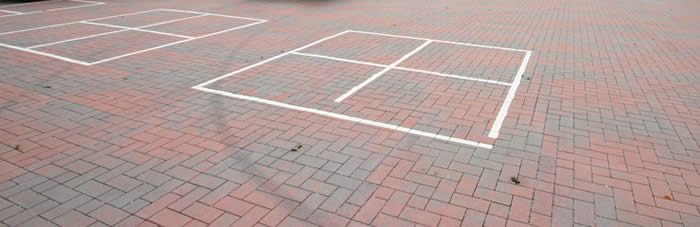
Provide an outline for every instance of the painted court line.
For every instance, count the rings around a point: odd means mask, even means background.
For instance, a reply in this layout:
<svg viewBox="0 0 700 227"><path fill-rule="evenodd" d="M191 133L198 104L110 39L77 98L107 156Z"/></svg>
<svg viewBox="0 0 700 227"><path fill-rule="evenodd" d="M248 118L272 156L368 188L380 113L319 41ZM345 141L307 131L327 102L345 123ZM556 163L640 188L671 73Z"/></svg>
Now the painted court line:
<svg viewBox="0 0 700 227"><path fill-rule="evenodd" d="M151 48L146 49L139 51L126 54L114 57L109 58L94 62L90 63L90 65L98 64L114 60L116 59L134 55L154 50L164 48L170 46L179 44L195 40L212 36L231 31L236 30L255 25L266 22L264 21L259 21L253 23L232 28L213 33L193 38L187 39L182 40L166 44Z"/></svg>
<svg viewBox="0 0 700 227"><path fill-rule="evenodd" d="M117 28L125 30L138 31L151 33L169 36L172 36L182 38L189 39L196 38L194 37L193 37L182 35L157 31L142 29L142 28L147 26L135 27L136 28L122 26L107 24L91 22L79 22L81 23L94 25L108 27ZM155 25L148 25L148 27L153 26Z"/></svg>
<svg viewBox="0 0 700 227"><path fill-rule="evenodd" d="M47 12L54 11L66 10L70 9L74 9L86 7L95 6L105 4L101 2L93 2L92 4L79 6L67 7L52 9L46 10ZM70 0L73 1L86 3L88 1L84 1ZM37 12L42 12L40 11L34 11Z"/></svg>
<svg viewBox="0 0 700 227"><path fill-rule="evenodd" d="M403 56L398 60L394 62L387 67L383 69L379 72L375 74L360 84L354 87L344 94L334 100L334 102L340 103L341 102L348 97L361 89L365 86L378 78L382 75L396 66L425 47L433 41L428 40L412 51L407 54Z"/></svg>
<svg viewBox="0 0 700 227"><path fill-rule="evenodd" d="M454 44L455 45L470 46L477 47L494 49L510 51L527 52L529 51L527 50L501 47L477 44L457 42L451 41L439 40L423 38L407 36L395 35L382 33L362 31L352 30L350 30L350 32L357 33L375 35L391 37L409 39L419 40L432 41L438 43Z"/></svg>
<svg viewBox="0 0 700 227"><path fill-rule="evenodd" d="M68 25L74 24L86 21L89 21L100 20L124 16L136 15L146 13L157 11L157 9L153 9L151 10L142 11L131 13L123 14L105 17L87 20L70 22L51 25L37 27L33 28L17 30L13 31L0 33L0 36L10 34L18 33L37 30Z"/></svg>
<svg viewBox="0 0 700 227"><path fill-rule="evenodd" d="M144 32L156 34L170 36L172 36L187 39L195 39L196 37L181 35L170 33L163 32L150 30L137 28L133 28L135 29L128 29L130 30Z"/></svg>
<svg viewBox="0 0 700 227"><path fill-rule="evenodd" d="M466 80L475 81L494 84L506 86L511 86L512 84L510 83L493 80L482 79L478 78L464 76L448 74L441 73L429 71L410 68L403 67L399 67L393 67L393 70L394 69L406 71L422 73L434 75L444 77Z"/></svg>
<svg viewBox="0 0 700 227"><path fill-rule="evenodd" d="M297 55L313 57L318 57L333 60L343 61L353 63L365 64L367 62L356 61L352 60L305 53L301 53L302 50L328 40L335 38L354 31L347 30L318 40L285 53L272 57L221 76L212 79L192 87L194 89L205 92L221 95L232 98L250 101L298 111L307 112L338 119L345 120L367 125L406 133L445 141L488 149L492 149L493 145L474 141L468 140L442 135L380 122L345 115L311 108L288 104L272 100L237 94L205 87L218 81L237 74L292 54ZM428 45L430 40L424 40L427 41L413 52L417 52L424 47ZM368 63L365 65L370 65L388 68L387 65ZM409 52L408 56L413 55Z"/></svg>
<svg viewBox="0 0 700 227"><path fill-rule="evenodd" d="M54 58L73 63L78 64L85 65L89 65L91 64L83 61L76 60L69 58L39 51L38 51L31 49L23 48L9 45L0 43L0 46L8 48L13 49L19 50L35 54Z"/></svg>
<svg viewBox="0 0 700 227"><path fill-rule="evenodd" d="M119 30L75 38L37 45L26 48L0 43L0 46L50 57L69 62L88 66L101 63L162 48L212 36L256 25L262 23L267 22L267 20L228 16L229 17L254 21L251 23L196 37L175 34L144 29L150 27L165 24L206 16L225 16L227 15L214 14L203 12L177 10L156 9L144 11L86 20L80 21L46 26L9 32L0 33L0 36L4 35L43 29L81 23L121 29ZM73 59L57 55L34 50L32 49L48 46L102 36L131 30L136 31L145 32L175 37L182 38L181 40L154 47L109 58L93 62L87 62ZM130 27L115 25L100 23L96 21L118 17L148 13L157 11L168 11L192 13L198 15L175 19L137 27Z"/></svg>
<svg viewBox="0 0 700 227"><path fill-rule="evenodd" d="M121 30L117 30L103 33L97 34L81 37L65 40L59 41L43 44L27 47L27 49L33 49L48 46L64 43L69 42L81 40L91 38L107 35L112 34L128 31L128 29L125 29Z"/></svg>
<svg viewBox="0 0 700 227"><path fill-rule="evenodd" d="M130 27L115 25L93 22L94 20L81 21L76 23L86 24L123 29L121 30L113 31L81 37L65 40L49 43L32 46L26 48L31 49L48 46L69 42L102 36L132 30L152 33L171 36L183 38L188 39L192 39L196 37L192 37L180 35L168 33L149 30L141 29L143 28L165 24L204 16L206 15L199 15L167 21L136 27Z"/></svg>
<svg viewBox="0 0 700 227"><path fill-rule="evenodd" d="M14 14L23 14L20 12L5 10L1 10L0 8L0 12L2 12Z"/></svg>
<svg viewBox="0 0 700 227"><path fill-rule="evenodd" d="M41 1L37 2L25 3L16 4L0 7L0 12L16 13L12 15L8 15L0 16L1 17L17 16L21 15L34 14L38 13L56 11L72 9L87 7L105 4L106 3L100 2L89 1L83 0L68 0L68 1L84 3L88 3L87 5L83 5L67 7L63 7L50 9L33 11L27 12L22 12L6 10L2 10L3 8L22 7L20 6L33 5L43 3L55 2L61 0L54 0L50 1Z"/></svg>
<svg viewBox="0 0 700 227"><path fill-rule="evenodd" d="M217 81L231 76L258 66L280 58L300 51L307 48L322 42L342 35L348 33L348 31L346 31L321 39L306 45L290 51L264 60L249 66L240 69L235 71L215 78L195 86L194 88L199 87L203 88L208 85Z"/></svg>
<svg viewBox="0 0 700 227"><path fill-rule="evenodd" d="M446 136L399 126L389 124L340 114L299 106L284 103L250 96L241 95L223 91L206 88L198 85L192 88L201 91L225 96L233 98L255 102L299 111L312 113L328 117L344 120L386 129L404 132L410 134L432 138L472 146L488 149L492 149L493 145Z"/></svg>
<svg viewBox="0 0 700 227"><path fill-rule="evenodd" d="M168 21L160 22L143 26L137 27L138 28L146 28L160 25L177 22L185 20L187 20L201 17L208 16L205 14L201 14L199 15L188 17L177 19L172 20Z"/></svg>
<svg viewBox="0 0 700 227"><path fill-rule="evenodd" d="M508 83L499 81L483 79L465 76L447 74L435 72L404 67L396 66L391 69L423 73L443 77L466 80L476 81L481 82L501 85L506 86L511 86L511 83ZM293 52L293 54L298 55L320 58L337 61L351 63L373 66L378 67L389 67L389 65L380 64L368 62L354 60L341 58L332 57L323 55L313 54L298 52Z"/></svg>
<svg viewBox="0 0 700 227"><path fill-rule="evenodd" d="M103 19L89 20L78 22L79 23L85 23L103 26L114 27L118 28L131 29L135 29L146 28L154 26L177 22L190 19L207 16L205 14L202 14L198 15L175 19L167 21L160 22L136 27L131 27L116 25L109 24L96 22L94 21L105 20Z"/></svg>
<svg viewBox="0 0 700 227"><path fill-rule="evenodd" d="M501 107L489 133L487 137L493 138L497 138L499 134L501 128L509 109L512 102L515 96L517 89L519 85L528 63L531 56L532 51L527 51L515 77L512 85L509 89L505 100Z"/></svg>
<svg viewBox="0 0 700 227"><path fill-rule="evenodd" d="M180 35L169 33L155 31L142 29L143 28L165 24L193 18L201 17L206 15L199 15L195 16L167 21L133 28L131 27L92 22L94 20L82 21L77 23L87 24L99 26L109 27L121 29L121 30L114 31L97 34L81 37L65 40L49 43L32 46L26 48L31 49L48 46L69 42L102 36L131 30L153 33L158 34L178 37L188 39L192 39L196 37L193 37Z"/></svg>
<svg viewBox="0 0 700 227"><path fill-rule="evenodd" d="M0 18L9 17L24 15L31 14L35 14L33 13L14 13L16 14L4 15L0 16Z"/></svg>
<svg viewBox="0 0 700 227"><path fill-rule="evenodd" d="M519 49L501 47L477 44L448 41L429 39L407 36L396 35L373 32L359 31L351 30L351 32L357 33L386 36L391 37L421 40L426 40L441 43L486 48L508 51L524 52L525 54L513 81L512 84L506 84L510 87L503 104L502 104L500 109L488 135L489 138L497 138L503 123L514 98L519 85L530 58L532 51ZM412 69L410 71L417 71Z"/></svg>
<svg viewBox="0 0 700 227"><path fill-rule="evenodd" d="M371 63L370 62L366 62L354 60L341 58L332 57L323 55L313 54L303 53L297 52L293 52L292 54L304 56L320 58L337 61L351 63L366 65L385 68L383 67L388 67L388 65Z"/></svg>
<svg viewBox="0 0 700 227"><path fill-rule="evenodd" d="M216 16L232 18L242 19L249 20L262 21L266 21L268 20L261 19L244 17L227 15L221 14L212 13L202 12L193 11L176 9L159 9L159 10L175 12L194 13L207 15L210 16Z"/></svg>

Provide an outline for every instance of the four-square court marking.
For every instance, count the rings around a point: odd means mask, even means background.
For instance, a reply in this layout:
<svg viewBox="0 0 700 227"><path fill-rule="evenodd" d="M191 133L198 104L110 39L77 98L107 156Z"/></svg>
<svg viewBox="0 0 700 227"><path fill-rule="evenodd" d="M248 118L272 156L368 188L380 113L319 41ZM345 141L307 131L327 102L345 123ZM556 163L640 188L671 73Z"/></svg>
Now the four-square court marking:
<svg viewBox="0 0 700 227"><path fill-rule="evenodd" d="M32 53L86 66L98 64L137 54L208 37L266 22L267 20L193 11L172 9L155 9L143 11L80 21L0 33L0 47L8 48Z"/></svg>
<svg viewBox="0 0 700 227"><path fill-rule="evenodd" d="M357 64L370 67L377 67L377 71L367 71L373 73L367 78L333 99L337 105L342 105L347 99L359 94L367 87L380 80L382 76L388 76L387 72L396 70L407 73L420 74L419 79L423 79L426 75L442 79L473 84L478 83L493 90L502 91L505 97L499 105L493 105L495 118L489 123L488 138L493 139L497 138L529 60L532 52L526 50L430 39L361 31L349 30L324 38L309 44L213 79L193 87L193 89L234 98L300 111L318 114L324 116L402 132L456 143L490 149L494 146L489 143L470 140L457 132L447 135L439 131L428 131L413 127L408 127L395 123L368 119L335 112L329 108L325 109L310 107L303 103L293 104L269 98L264 98L254 95L248 95L243 92L231 92L220 89L207 88L212 84L249 71L255 74L270 69L262 69L258 72L254 68L265 65L275 65L273 62L286 56L290 57L294 56L314 58L326 61L340 62L346 64ZM510 77L510 81L503 81L499 79L473 77L469 75L460 75L403 66L402 64L432 44L439 45L452 45L456 47L462 47L484 49L491 51L498 51L513 52L523 56L517 58L518 64L510 68L516 73ZM349 34L358 34L381 37L387 37L413 41L412 50L397 58L379 58L382 63L347 58L314 53L301 52L318 44ZM286 73L282 72L269 78L271 79L284 78ZM255 75L242 75L243 79L250 77L255 77ZM333 80L333 85L339 84L338 80ZM326 108L332 103L325 101ZM475 99L469 99L465 101L478 101ZM342 76L352 75L351 72ZM278 90L276 89L264 89L259 90ZM231 84L241 84L236 81ZM401 74L394 76L401 78ZM343 68L354 68L352 67L339 67ZM332 78L335 75L327 75ZM483 135L487 132L482 130ZM288 76L295 72L290 72ZM392 61L384 61L388 59Z"/></svg>

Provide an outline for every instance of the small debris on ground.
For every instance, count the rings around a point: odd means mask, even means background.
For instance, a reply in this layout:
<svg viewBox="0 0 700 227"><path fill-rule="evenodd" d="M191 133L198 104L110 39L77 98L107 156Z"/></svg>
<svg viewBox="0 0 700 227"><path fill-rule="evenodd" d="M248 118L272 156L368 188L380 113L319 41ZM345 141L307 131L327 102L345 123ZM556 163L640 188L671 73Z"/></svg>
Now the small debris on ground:
<svg viewBox="0 0 700 227"><path fill-rule="evenodd" d="M673 200L673 198L667 195L664 195L664 198L668 200Z"/></svg>
<svg viewBox="0 0 700 227"><path fill-rule="evenodd" d="M295 152L300 150L303 146L302 145L298 145L290 150L293 152Z"/></svg>
<svg viewBox="0 0 700 227"><path fill-rule="evenodd" d="M517 185L521 183L517 177L511 177L510 179L513 183Z"/></svg>
<svg viewBox="0 0 700 227"><path fill-rule="evenodd" d="M17 145L13 148L16 150L20 151L20 145Z"/></svg>
<svg viewBox="0 0 700 227"><path fill-rule="evenodd" d="M46 85L48 86L43 86L43 88L47 88L48 89L52 88L52 86L50 86Z"/></svg>

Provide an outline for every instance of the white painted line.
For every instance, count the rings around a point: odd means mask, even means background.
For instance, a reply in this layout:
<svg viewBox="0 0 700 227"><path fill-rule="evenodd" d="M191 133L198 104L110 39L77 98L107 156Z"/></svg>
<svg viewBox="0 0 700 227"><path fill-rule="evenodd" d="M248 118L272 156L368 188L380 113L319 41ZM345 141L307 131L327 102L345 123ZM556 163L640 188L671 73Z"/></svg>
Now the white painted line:
<svg viewBox="0 0 700 227"><path fill-rule="evenodd" d="M471 77L456 75L447 74L430 71L416 69L396 66L391 69L423 73L437 76L458 79L476 81L481 82L501 85L506 86L511 86L511 83L508 83L499 81L483 79ZM313 57L326 59L350 63L366 65L378 67L389 67L389 65L379 64L368 62L353 60L349 59L339 58L322 55L305 53L298 52L294 52L291 54Z"/></svg>
<svg viewBox="0 0 700 227"><path fill-rule="evenodd" d="M10 45L0 43L0 46L8 48L13 49L24 51L31 53L40 55L54 58L59 59L64 61L78 64L83 65L90 65L90 64L86 62L60 56L52 54L34 50L25 48L18 47Z"/></svg>
<svg viewBox="0 0 700 227"><path fill-rule="evenodd" d="M74 24L82 22L98 20L107 19L116 17L134 15L157 11L157 9L152 9L154 10L149 10L131 13L111 16L93 19L89 20L81 21L77 21L57 24L38 27L32 28L13 31L8 32L0 33L0 36L3 35L18 33L36 30L39 30L49 28L62 26Z"/></svg>
<svg viewBox="0 0 700 227"><path fill-rule="evenodd" d="M393 63L379 72L375 74L360 84L354 87L344 94L334 100L334 102L340 103L341 102L348 97L358 91L362 88L378 78L382 75L396 66L425 47L433 41L428 40L412 51L407 54L403 56L398 60Z"/></svg>
<svg viewBox="0 0 700 227"><path fill-rule="evenodd" d="M158 34L162 35L171 36L187 39L193 39L194 37L170 33L156 31L144 29L139 28L141 27L134 28L122 26L107 24L91 22L79 22L81 23L94 25L101 26L116 28L127 30L144 32Z"/></svg>
<svg viewBox="0 0 700 227"><path fill-rule="evenodd" d="M248 66L235 71L215 78L204 82L192 88L200 87L203 88L208 85L217 81L247 70L258 66L277 59L286 56L290 54L299 52L299 51L327 40L337 37L344 34L348 33L348 31L343 31L345 32L338 33L334 35L321 39L306 45L285 53L278 55Z"/></svg>
<svg viewBox="0 0 700 227"><path fill-rule="evenodd" d="M421 40L432 41L438 43L444 43L457 45L478 47L494 49L511 51L528 52L528 50L501 47L477 44L457 42L440 40L431 39L415 37L407 36L395 35L382 33L362 31L352 30L350 30L351 32L356 33L375 35L391 37L408 39Z"/></svg>
<svg viewBox="0 0 700 227"><path fill-rule="evenodd" d="M338 61L343 62L358 64L373 66L380 67L389 67L389 65L379 64L354 60L341 58L332 57L323 55L313 54L304 53L296 52L292 52L292 54L304 56L320 58Z"/></svg>
<svg viewBox="0 0 700 227"><path fill-rule="evenodd" d="M159 9L149 9L151 10L140 11L131 13L121 14L110 16L97 18L85 20L74 22L66 23L66 24L82 22L98 21L99 20L109 19L119 17L129 16L143 14L159 11Z"/></svg>
<svg viewBox="0 0 700 227"><path fill-rule="evenodd" d="M167 21L160 22L136 27L130 27L117 25L95 22L93 22L97 20L89 20L77 22L78 23L83 23L96 25L112 27L118 28L129 29L138 29L161 25L180 21L206 16L205 14L201 14L201 15L192 16L188 17L175 19ZM98 20L102 20L104 19L100 19Z"/></svg>
<svg viewBox="0 0 700 227"><path fill-rule="evenodd" d="M190 11L188 12L198 15L182 18L136 27L129 27L93 22L106 19L124 16L135 15L158 11L162 9L149 10L131 13L74 22L51 25L34 28L2 33L0 35L4 35L30 31L75 24L81 23L122 29L98 34L81 37L33 46L28 48L19 47L6 44L0 44L4 47L20 50L51 57L62 60L83 65L92 65L110 61L120 58L138 54L178 44L212 36L227 32L244 28L267 22L267 20L258 19L254 19L255 22L196 37L187 36L175 34L144 29L143 28L185 20L210 15L212 14L207 13ZM54 45L62 43L97 37L131 30L145 32L182 38L181 40L158 46L101 60L90 63L56 55L30 49Z"/></svg>
<svg viewBox="0 0 700 227"><path fill-rule="evenodd" d="M483 79L471 77L448 74L447 74L435 72L416 69L403 67L393 67L393 69L422 73L445 77L457 79L476 81L481 82L494 84L506 86L510 86L513 84L509 83L499 81Z"/></svg>
<svg viewBox="0 0 700 227"><path fill-rule="evenodd" d="M436 134L389 124L340 114L299 106L284 103L271 100L237 94L213 89L206 88L200 85L196 85L193 89L224 96L255 102L293 110L317 114L328 117L355 122L358 123L391 130L396 130L410 134L432 138L440 140L463 144L488 149L492 149L493 145L446 136ZM285 56L286 54L278 55L279 56Z"/></svg>
<svg viewBox="0 0 700 227"><path fill-rule="evenodd" d="M6 10L1 10L0 8L0 12L2 12L14 14L24 14L21 12Z"/></svg>
<svg viewBox="0 0 700 227"><path fill-rule="evenodd" d="M348 30L321 39L290 51L267 59L215 78L204 82L191 88L201 91L225 96L233 98L251 101L299 111L313 113L342 120L346 120L368 125L386 129L395 130L415 135L427 137L450 142L489 149L492 149L493 145L479 142L436 134L390 124L364 119L325 111L316 109L298 106L270 100L249 96L242 95L213 89L205 88L210 84L275 60L291 54L314 57L319 57L334 60L353 62L353 60L338 58L334 58L321 55L317 56L313 54L301 53L299 51L345 34L352 31ZM370 65L385 66L380 64L368 63ZM420 51L418 47L414 52ZM361 64L366 62L360 62Z"/></svg>
<svg viewBox="0 0 700 227"><path fill-rule="evenodd" d="M115 28L128 30L133 29L132 27L128 27L124 26L116 25L102 23L87 21L80 21L82 22L78 22L78 23L94 25L99 26L110 27Z"/></svg>
<svg viewBox="0 0 700 227"><path fill-rule="evenodd" d="M150 33L163 35L168 36L172 36L187 39L195 39L195 37L188 36L175 34L171 33L162 32L150 30L142 29L134 28L136 29L130 29L136 31L137 31Z"/></svg>
<svg viewBox="0 0 700 227"><path fill-rule="evenodd" d="M435 42L439 43L443 43L456 45L467 46L485 48L494 49L508 51L527 52L529 51L520 49L509 48L494 46L485 45L468 43L457 42L447 41L441 41L435 40Z"/></svg>
<svg viewBox="0 0 700 227"><path fill-rule="evenodd" d="M17 16L22 15L24 14L10 14L8 15L4 15L0 16L0 18L9 17Z"/></svg>
<svg viewBox="0 0 700 227"><path fill-rule="evenodd" d="M248 20L261 21L265 22L268 20L253 18L243 17L235 16L220 14L203 12L191 11L187 10L173 9L158 9L161 10L166 11L177 12L192 13L203 14L211 16L216 16L232 18L243 19Z"/></svg>
<svg viewBox="0 0 700 227"><path fill-rule="evenodd" d="M178 44L186 42L193 40L194 39L183 39L185 40L181 40L162 45L142 50L130 53L104 59L90 63L89 65L93 65L102 63L125 57L134 55L154 50L159 49Z"/></svg>
<svg viewBox="0 0 700 227"><path fill-rule="evenodd" d="M206 16L206 14L202 14L200 15L192 16L173 20L156 23L142 26L136 28L146 28L161 25L170 23L177 22L185 20L187 20L195 18L202 17Z"/></svg>
<svg viewBox="0 0 700 227"><path fill-rule="evenodd" d="M57 11L64 10L80 8L99 5L106 4L102 2L87 1L81 0L67 0L70 1L84 3L88 3L87 5L83 5L67 7L55 8L51 9L41 10L26 12L21 12L5 10L0 10L0 11L4 12L8 12L15 13L14 15L8 15L0 16L0 17L15 16L23 15L40 13L45 12ZM17 7L42 3L54 2L60 0L54 0L50 1L37 2L27 3L15 4L13 5L0 7L1 8L8 8Z"/></svg>
<svg viewBox="0 0 700 227"><path fill-rule="evenodd" d="M178 44L207 37L212 36L231 31L255 25L260 23L264 23L264 21L258 21L260 22L256 22L249 24L240 26L205 35L193 38L186 39L154 47L130 53L109 58L90 63L90 65L98 64L114 60L120 58L134 55L154 50L159 49Z"/></svg>
<svg viewBox="0 0 700 227"><path fill-rule="evenodd" d="M471 80L508 86L510 86L506 99L489 134L489 137L496 138L505 117L514 97L530 58L532 52L528 50L522 50L526 53L524 59L519 68L514 81L512 84L498 81L488 80L433 72L395 66L403 60L400 60L391 65L385 65L314 54L302 53L300 51L317 44L350 32L357 32L359 31L346 30L346 31L321 39L291 51L276 56L207 81L191 88L201 91L225 96L233 98L256 102L294 110L313 113L342 120L346 120L377 127L404 132L410 134L432 138L445 141L484 148L491 150L494 145L447 136L389 124L325 111L316 109L293 105L266 99L243 95L207 88L205 87L215 82L269 62L291 54L328 59L333 60L382 67L386 69L394 69L418 72L447 77L460 79ZM437 42L452 43L452 42L401 36L389 35L395 37L416 39L427 41L407 56L410 56L432 42ZM522 51L516 49L504 48L497 47L504 50ZM370 32L360 32L358 33L375 34Z"/></svg>
<svg viewBox="0 0 700 227"><path fill-rule="evenodd" d="M523 61L519 67L518 71L512 85L508 91L506 98L500 109L492 127L487 137L493 138L497 138L510 106L515 96L517 89L519 85L528 63L531 56L532 51L526 51Z"/></svg>
<svg viewBox="0 0 700 227"><path fill-rule="evenodd" d="M382 36L399 38L410 39L428 41L436 41L429 39L416 37L406 36L389 34L373 32L364 31L352 30L348 30L353 33L358 33L365 34Z"/></svg>
<svg viewBox="0 0 700 227"><path fill-rule="evenodd" d="M44 44L34 45L36 46L27 47L27 49L34 49L42 47L54 45L69 42L80 40L97 37L112 34L128 31L130 29L125 29L121 30L117 30L103 33L86 36L70 39L59 41Z"/></svg>
<svg viewBox="0 0 700 227"><path fill-rule="evenodd" d="M495 49L499 50L524 52L525 56L512 83L506 83L498 81L486 80L474 78L463 78L466 79L479 81L510 86L506 97L488 135L491 138L497 138L510 106L511 105L521 80L530 58L532 51L519 49L501 47L485 45L448 41L428 39L406 36L394 35L381 33L351 30L350 32L365 34L378 35L400 38L423 40L428 40L433 42L475 47ZM421 72L451 77L455 75L442 74L420 70L400 67L391 67L393 68L410 71Z"/></svg>
<svg viewBox="0 0 700 227"><path fill-rule="evenodd" d="M56 11L72 9L87 7L99 5L105 4L103 3L93 3L93 4L77 6L69 7L58 8L45 10L47 12ZM42 11L34 11L37 12L44 12ZM84 2L82 1L75 1L78 2ZM73 1L75 0L71 0Z"/></svg>

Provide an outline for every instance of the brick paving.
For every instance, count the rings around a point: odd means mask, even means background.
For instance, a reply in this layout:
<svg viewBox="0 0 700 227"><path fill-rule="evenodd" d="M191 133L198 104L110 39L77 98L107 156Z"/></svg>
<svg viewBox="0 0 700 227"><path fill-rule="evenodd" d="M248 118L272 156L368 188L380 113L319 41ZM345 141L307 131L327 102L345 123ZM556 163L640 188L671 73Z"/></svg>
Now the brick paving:
<svg viewBox="0 0 700 227"><path fill-rule="evenodd" d="M686 0L642 1L519 1L509 0L487 1L294 1L276 0L224 1L208 0L114 1L104 0L105 4L61 10L50 9L88 4L74 1L60 1L18 6L0 2L0 226L521 226L700 226L700 25L700 3ZM533 51L497 139L487 137L507 93L523 57L523 53L441 43L430 43L342 101L333 100L421 45L422 41L349 32L293 54L277 56L347 30L355 30ZM492 145L491 150L339 118L335 114L418 130L434 135L471 140ZM274 105L191 89L196 85L267 60L268 62L209 84L205 88L275 101ZM213 35L205 35L251 23L245 19L156 9L175 9L268 20L264 23ZM38 45L36 50L96 64L82 65L22 50ZM193 37L203 38L102 62L106 59ZM119 26L138 27L179 19L183 21L105 35L98 34L120 30ZM40 27L140 12L151 12L34 30ZM322 111L327 115L283 107L289 105ZM480 80L466 80L434 74L464 75ZM88 36L94 37L51 45L47 44Z"/></svg>

